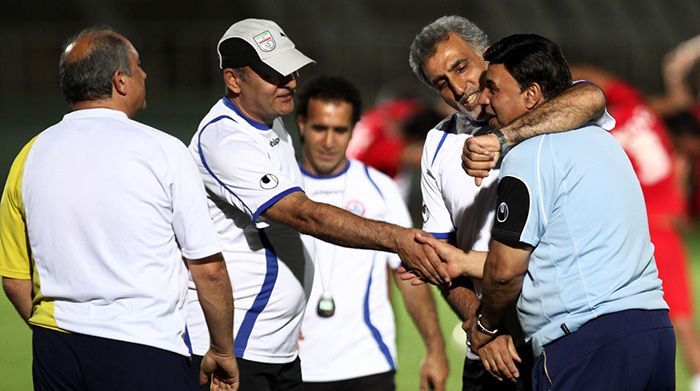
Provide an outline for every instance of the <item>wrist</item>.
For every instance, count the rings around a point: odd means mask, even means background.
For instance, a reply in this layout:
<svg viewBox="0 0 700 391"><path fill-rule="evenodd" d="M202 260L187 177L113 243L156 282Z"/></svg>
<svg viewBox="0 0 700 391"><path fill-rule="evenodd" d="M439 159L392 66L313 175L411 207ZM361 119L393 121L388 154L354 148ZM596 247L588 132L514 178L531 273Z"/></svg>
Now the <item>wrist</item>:
<svg viewBox="0 0 700 391"><path fill-rule="evenodd" d="M508 141L504 133L499 129L495 129L491 132L496 136L500 146L500 150L501 158L502 159L510 149L510 147L508 143Z"/></svg>
<svg viewBox="0 0 700 391"><path fill-rule="evenodd" d="M488 327L488 325L483 322L482 314L477 315L476 324L476 329L480 332L487 335L494 337L501 331L497 328L492 328Z"/></svg>

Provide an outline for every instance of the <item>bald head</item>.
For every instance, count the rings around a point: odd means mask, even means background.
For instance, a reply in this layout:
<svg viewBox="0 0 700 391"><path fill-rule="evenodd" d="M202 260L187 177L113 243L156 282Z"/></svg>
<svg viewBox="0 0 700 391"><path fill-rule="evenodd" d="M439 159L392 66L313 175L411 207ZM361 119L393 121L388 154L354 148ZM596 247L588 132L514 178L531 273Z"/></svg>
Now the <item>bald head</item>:
<svg viewBox="0 0 700 391"><path fill-rule="evenodd" d="M113 77L116 71L120 71L127 75L132 75L129 53L132 47L126 38L108 28L91 28L84 30L69 40L63 51L59 64L59 71L61 88L64 95L69 104L74 105L80 102L110 99L112 95Z"/></svg>

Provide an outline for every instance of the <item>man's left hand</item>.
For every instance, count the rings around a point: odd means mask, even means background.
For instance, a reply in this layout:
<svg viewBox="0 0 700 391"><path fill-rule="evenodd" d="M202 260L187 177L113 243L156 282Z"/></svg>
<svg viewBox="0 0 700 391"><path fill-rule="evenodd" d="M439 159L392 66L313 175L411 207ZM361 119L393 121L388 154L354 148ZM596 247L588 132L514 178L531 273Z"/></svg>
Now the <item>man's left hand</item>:
<svg viewBox="0 0 700 391"><path fill-rule="evenodd" d="M436 351L434 352L428 351L420 366L420 390L423 391L433 390L438 391L444 391L446 386L446 382L449 371L447 359L443 351Z"/></svg>
<svg viewBox="0 0 700 391"><path fill-rule="evenodd" d="M474 177L476 186L480 186L483 179L489 175L491 169L495 167L500 157L500 144L497 137L492 134L483 135L470 137L465 140L462 156L462 168L468 175Z"/></svg>

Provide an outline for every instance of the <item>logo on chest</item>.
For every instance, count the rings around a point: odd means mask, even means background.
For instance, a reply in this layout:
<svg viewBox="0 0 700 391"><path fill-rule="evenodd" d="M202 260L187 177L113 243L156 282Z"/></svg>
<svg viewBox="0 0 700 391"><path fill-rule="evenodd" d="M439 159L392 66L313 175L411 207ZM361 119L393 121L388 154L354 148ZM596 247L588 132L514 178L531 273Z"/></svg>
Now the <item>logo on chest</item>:
<svg viewBox="0 0 700 391"><path fill-rule="evenodd" d="M269 141L270 146L273 147L274 147L280 143L280 138L278 137L275 138Z"/></svg>
<svg viewBox="0 0 700 391"><path fill-rule="evenodd" d="M259 183L261 188L266 189L273 189L278 186L279 181L277 177L275 175L271 174L266 174L261 178Z"/></svg>

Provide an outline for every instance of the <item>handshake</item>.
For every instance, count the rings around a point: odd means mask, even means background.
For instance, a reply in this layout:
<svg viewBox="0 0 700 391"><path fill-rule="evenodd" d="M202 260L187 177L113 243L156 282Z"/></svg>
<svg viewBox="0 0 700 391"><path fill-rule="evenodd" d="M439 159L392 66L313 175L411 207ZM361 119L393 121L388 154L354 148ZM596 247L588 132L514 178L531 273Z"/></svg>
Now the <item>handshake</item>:
<svg viewBox="0 0 700 391"><path fill-rule="evenodd" d="M463 276L481 279L487 252L473 251L466 252L448 243L444 240L440 240L425 232L420 230L411 229L406 231L403 238L405 245L401 246L398 253L402 260L402 265L398 271L400 278L405 281L410 280L412 285L420 285L427 282L443 287L449 287L453 279Z"/></svg>
<svg viewBox="0 0 700 391"><path fill-rule="evenodd" d="M445 241L436 239L426 232L418 230L408 230L401 239L403 243L397 252L401 258L403 263L399 271L401 280L411 280L413 285L419 285L427 282L440 286L449 287L452 279L464 276L481 279L483 275L483 269L487 253L478 251L463 251L449 244ZM462 160L462 167L467 174L474 177L476 186L480 186L482 181L496 165L501 156L502 147L496 135L492 134L468 137L463 147Z"/></svg>

